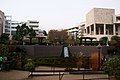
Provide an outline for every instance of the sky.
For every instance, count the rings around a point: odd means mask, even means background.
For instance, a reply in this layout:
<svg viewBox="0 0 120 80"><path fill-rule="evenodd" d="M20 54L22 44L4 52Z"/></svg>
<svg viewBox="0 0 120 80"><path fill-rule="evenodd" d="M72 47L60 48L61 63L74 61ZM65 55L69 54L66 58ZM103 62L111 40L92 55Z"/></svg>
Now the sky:
<svg viewBox="0 0 120 80"><path fill-rule="evenodd" d="M64 29L71 28L77 26L82 22L85 21L86 16L87 12L88 12L93 8L110 8L115 9L115 14L120 14L120 0L0 0L0 10L4 12L6 16L7 15L11 15L12 16L12 20L21 21L34 20L39 21L39 27L40 29L48 31L52 29Z"/></svg>

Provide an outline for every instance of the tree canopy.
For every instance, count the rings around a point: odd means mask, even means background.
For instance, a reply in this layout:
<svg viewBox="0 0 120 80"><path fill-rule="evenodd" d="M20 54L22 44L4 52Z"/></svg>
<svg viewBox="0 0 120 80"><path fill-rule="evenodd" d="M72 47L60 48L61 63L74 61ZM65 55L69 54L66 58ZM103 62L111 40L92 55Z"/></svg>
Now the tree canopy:
<svg viewBox="0 0 120 80"><path fill-rule="evenodd" d="M36 36L36 34L34 30L32 29L34 28L29 28L29 27L25 25L27 24L22 24L21 26L19 25L15 28L17 29L16 32L16 36L15 34L14 39L18 41L18 42L22 42L24 38L24 37L28 35L34 37L32 36Z"/></svg>
<svg viewBox="0 0 120 80"><path fill-rule="evenodd" d="M68 39L68 35L67 31L63 30L59 31L57 30L50 30L48 33L48 38L50 43L57 44L61 44L66 43L64 42Z"/></svg>

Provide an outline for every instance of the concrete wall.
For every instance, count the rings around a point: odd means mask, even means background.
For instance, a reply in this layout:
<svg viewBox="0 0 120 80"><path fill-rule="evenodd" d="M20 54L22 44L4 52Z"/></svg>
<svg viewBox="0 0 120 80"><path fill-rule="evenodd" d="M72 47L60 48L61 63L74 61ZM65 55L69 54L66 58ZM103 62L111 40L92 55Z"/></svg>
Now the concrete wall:
<svg viewBox="0 0 120 80"><path fill-rule="evenodd" d="M86 26L89 26L93 24L94 22L94 9L93 9L87 13L86 16Z"/></svg>
<svg viewBox="0 0 120 80"><path fill-rule="evenodd" d="M98 23L99 24L113 24L114 21L112 20L114 20L115 10L113 9L99 8L94 8L89 12L87 13L86 18L86 26L88 26L92 24Z"/></svg>
<svg viewBox="0 0 120 80"><path fill-rule="evenodd" d="M46 46L32 45L24 45L23 47L26 49L27 53L28 56L37 57L57 57L61 56L62 50L62 46Z"/></svg>
<svg viewBox="0 0 120 80"><path fill-rule="evenodd" d="M27 53L26 52L27 56L32 57L59 57L63 54L62 53L63 46L46 46L32 45L26 45L22 46L22 45L18 47L24 47L26 49ZM86 56L90 56L94 53L98 53L98 50L96 46L71 46L67 47L69 48L70 55L73 56L77 56L81 53L80 52L84 54ZM104 56L107 55L107 50L113 48L113 47L108 46L104 46L102 47L101 48L101 52Z"/></svg>
<svg viewBox="0 0 120 80"><path fill-rule="evenodd" d="M94 19L95 23L109 24L113 24L113 17L115 14L115 10L113 9L109 9L97 8L99 9L95 8L94 9Z"/></svg>
<svg viewBox="0 0 120 80"><path fill-rule="evenodd" d="M70 53L73 55L71 56L76 56L80 54L80 52L84 54L86 56L90 56L94 53L98 53L98 48L95 46L71 46L69 47ZM102 46L100 50L101 50L102 55L105 56L107 55L107 51L108 49L112 49L114 47L106 46Z"/></svg>

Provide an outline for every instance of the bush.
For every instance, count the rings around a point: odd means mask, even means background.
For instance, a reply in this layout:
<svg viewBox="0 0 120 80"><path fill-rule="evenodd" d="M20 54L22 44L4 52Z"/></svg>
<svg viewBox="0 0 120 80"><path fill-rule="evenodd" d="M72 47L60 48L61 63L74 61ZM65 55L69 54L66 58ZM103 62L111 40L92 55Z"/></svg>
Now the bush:
<svg viewBox="0 0 120 80"><path fill-rule="evenodd" d="M120 57L114 57L116 58L111 58L104 64L104 68L105 72L109 74L110 76L114 76L117 80L120 80Z"/></svg>
<svg viewBox="0 0 120 80"><path fill-rule="evenodd" d="M26 64L24 66L24 70L30 71L35 69L35 67L32 59L28 59Z"/></svg>

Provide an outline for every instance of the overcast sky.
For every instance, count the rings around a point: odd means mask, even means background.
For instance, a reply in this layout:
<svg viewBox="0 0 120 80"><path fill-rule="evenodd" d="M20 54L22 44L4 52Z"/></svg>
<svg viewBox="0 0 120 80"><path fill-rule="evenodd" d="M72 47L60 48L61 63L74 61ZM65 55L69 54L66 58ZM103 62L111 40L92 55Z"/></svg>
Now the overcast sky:
<svg viewBox="0 0 120 80"><path fill-rule="evenodd" d="M85 17L87 12L88 12L93 8L110 8L115 9L116 14L120 14L120 0L0 0L0 10L2 10L5 14L6 15L12 15L12 19L15 20L20 21L35 20L39 21L40 25L40 29L44 30L57 29L64 29L76 26L80 24L81 22L85 21Z"/></svg>

